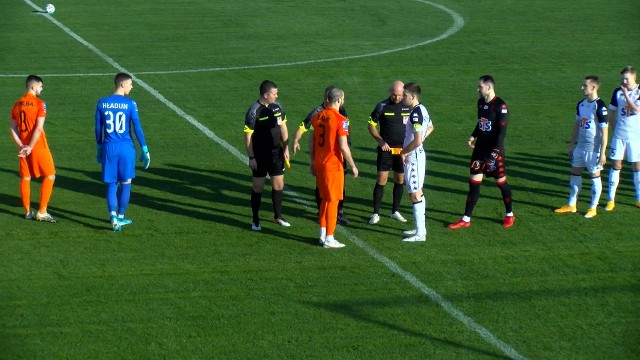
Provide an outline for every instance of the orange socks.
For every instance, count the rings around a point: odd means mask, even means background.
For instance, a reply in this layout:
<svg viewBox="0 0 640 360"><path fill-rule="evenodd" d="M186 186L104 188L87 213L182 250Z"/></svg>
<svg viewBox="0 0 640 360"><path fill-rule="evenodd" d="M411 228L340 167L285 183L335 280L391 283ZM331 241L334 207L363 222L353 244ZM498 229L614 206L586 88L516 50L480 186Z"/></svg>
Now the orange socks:
<svg viewBox="0 0 640 360"><path fill-rule="evenodd" d="M47 207L53 190L54 180L47 178L49 177L44 177L42 182L40 194L40 201L38 213L42 214L47 213Z"/></svg>
<svg viewBox="0 0 640 360"><path fill-rule="evenodd" d="M21 179L19 187L20 187L20 194L23 206L25 210L25 214L29 213L30 211L30 180L27 180Z"/></svg>
<svg viewBox="0 0 640 360"><path fill-rule="evenodd" d="M337 200L327 201L326 216L326 220L327 236L334 235L336 227L338 210L338 205L339 201Z"/></svg>

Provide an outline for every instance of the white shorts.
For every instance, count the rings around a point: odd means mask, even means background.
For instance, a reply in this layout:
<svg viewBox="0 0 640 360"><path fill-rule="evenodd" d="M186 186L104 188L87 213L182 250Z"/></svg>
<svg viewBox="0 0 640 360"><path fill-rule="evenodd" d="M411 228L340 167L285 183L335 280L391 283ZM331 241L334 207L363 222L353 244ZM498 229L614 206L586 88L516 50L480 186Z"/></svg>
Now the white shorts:
<svg viewBox="0 0 640 360"><path fill-rule="evenodd" d="M633 163L640 161L640 139L622 139L614 137L611 141L610 146L610 152L609 156L611 160L622 160L626 156L628 162Z"/></svg>
<svg viewBox="0 0 640 360"><path fill-rule="evenodd" d="M604 168L599 164L599 152L591 151L583 151L577 148L573 150L572 159L572 168L586 168L587 172L592 174L596 172L600 171Z"/></svg>
<svg viewBox="0 0 640 360"><path fill-rule="evenodd" d="M404 169L405 179L405 184L409 194L416 193L423 190L426 171L426 155L424 148L420 147L408 155Z"/></svg>

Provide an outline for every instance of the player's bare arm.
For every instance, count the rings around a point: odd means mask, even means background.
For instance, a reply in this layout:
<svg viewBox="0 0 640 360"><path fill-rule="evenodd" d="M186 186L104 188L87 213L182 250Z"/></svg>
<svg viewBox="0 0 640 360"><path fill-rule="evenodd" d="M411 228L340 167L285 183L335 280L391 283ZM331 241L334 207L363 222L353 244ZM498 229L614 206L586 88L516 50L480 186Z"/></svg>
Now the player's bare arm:
<svg viewBox="0 0 640 360"><path fill-rule="evenodd" d="M289 151L289 142L288 129L286 125L286 122L284 122L280 125L281 133L281 146L283 147L284 153L284 157L287 162L290 158Z"/></svg>
<svg viewBox="0 0 640 360"><path fill-rule="evenodd" d="M36 121L36 128L34 129L32 137L30 143L22 147L19 153L24 155L22 156L29 156L31 153L33 148L37 142L40 138L44 130L45 117L38 117Z"/></svg>
<svg viewBox="0 0 640 360"><path fill-rule="evenodd" d="M426 132L425 139L428 138L433 131L434 129L433 125L429 125Z"/></svg>
<svg viewBox="0 0 640 360"><path fill-rule="evenodd" d="M23 144L18 135L18 131L16 122L12 119L11 122L10 129L10 133L14 142L19 149L18 157L24 157L23 150L23 149L27 147Z"/></svg>
<svg viewBox="0 0 640 360"><path fill-rule="evenodd" d="M632 115L638 114L640 112L640 108L636 103L636 99L632 99L630 96L631 92L625 87L627 86L622 85L621 88L623 93L625 97L626 103L629 108Z"/></svg>
<svg viewBox="0 0 640 360"><path fill-rule="evenodd" d="M301 138L305 131L302 127L299 127L296 132L294 137L293 144L293 155L295 156L297 151L301 148L300 147L299 142Z"/></svg>
<svg viewBox="0 0 640 360"><path fill-rule="evenodd" d="M601 133L601 146L599 156L599 164L603 167L606 163L606 157L605 153L608 143L608 127L603 127Z"/></svg>
<svg viewBox="0 0 640 360"><path fill-rule="evenodd" d="M313 130L310 130L309 133L308 145L308 149L310 157L310 172L312 176L315 176L314 159L315 152L314 151L314 134Z"/></svg>
<svg viewBox="0 0 640 360"><path fill-rule="evenodd" d="M350 167L353 175L353 178L357 178L359 174L359 172L352 157L348 143L348 141L347 136L341 136L338 138L338 142L342 153L347 163Z"/></svg>
<svg viewBox="0 0 640 360"><path fill-rule="evenodd" d="M571 135L569 141L568 151L567 154L570 160L573 156L573 153L575 146L576 141L578 137L579 127L579 125L577 121L576 121L573 126Z"/></svg>
<svg viewBox="0 0 640 360"><path fill-rule="evenodd" d="M376 126L370 123L368 126L368 129L370 133L374 139L378 144L383 151L391 151L391 149L387 143L382 139Z"/></svg>
<svg viewBox="0 0 640 360"><path fill-rule="evenodd" d="M400 153L400 155L404 164L406 164L406 161L409 154L410 153L421 145L423 140L422 135L422 130L419 130L415 132L413 140L405 147L404 147Z"/></svg>
<svg viewBox="0 0 640 360"><path fill-rule="evenodd" d="M248 159L249 157L248 166L253 170L257 170L257 163L255 159L255 155L253 151L252 137L252 133L246 132L244 133L245 137L245 143Z"/></svg>

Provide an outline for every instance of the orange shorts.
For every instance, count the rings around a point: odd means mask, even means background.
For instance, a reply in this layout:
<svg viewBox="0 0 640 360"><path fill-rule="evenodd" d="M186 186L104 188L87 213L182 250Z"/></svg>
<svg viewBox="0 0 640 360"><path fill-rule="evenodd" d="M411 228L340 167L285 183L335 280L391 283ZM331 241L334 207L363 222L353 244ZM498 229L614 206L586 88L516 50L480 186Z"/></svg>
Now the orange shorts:
<svg viewBox="0 0 640 360"><path fill-rule="evenodd" d="M320 198L327 200L343 200L344 178L344 171L329 171L321 170L316 172L316 183L319 190Z"/></svg>
<svg viewBox="0 0 640 360"><path fill-rule="evenodd" d="M49 150L46 148L44 149L38 149L34 151L28 156L23 158L19 158L19 176L22 178L30 177L35 178L39 178L43 176L55 175L55 168L52 156Z"/></svg>

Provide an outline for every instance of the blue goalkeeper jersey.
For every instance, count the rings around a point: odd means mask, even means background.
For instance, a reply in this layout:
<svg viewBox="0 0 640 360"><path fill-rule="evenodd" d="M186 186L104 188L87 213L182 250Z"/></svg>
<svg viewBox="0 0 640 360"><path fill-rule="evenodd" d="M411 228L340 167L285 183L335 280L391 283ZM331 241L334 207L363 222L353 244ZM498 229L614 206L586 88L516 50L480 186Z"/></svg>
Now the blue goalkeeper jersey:
<svg viewBox="0 0 640 360"><path fill-rule="evenodd" d="M118 95L114 94L100 99L96 106L95 119L95 133L97 145L110 142L133 142L131 132L132 128L141 147L146 146L143 130L141 128L137 105L135 101L122 95Z"/></svg>

